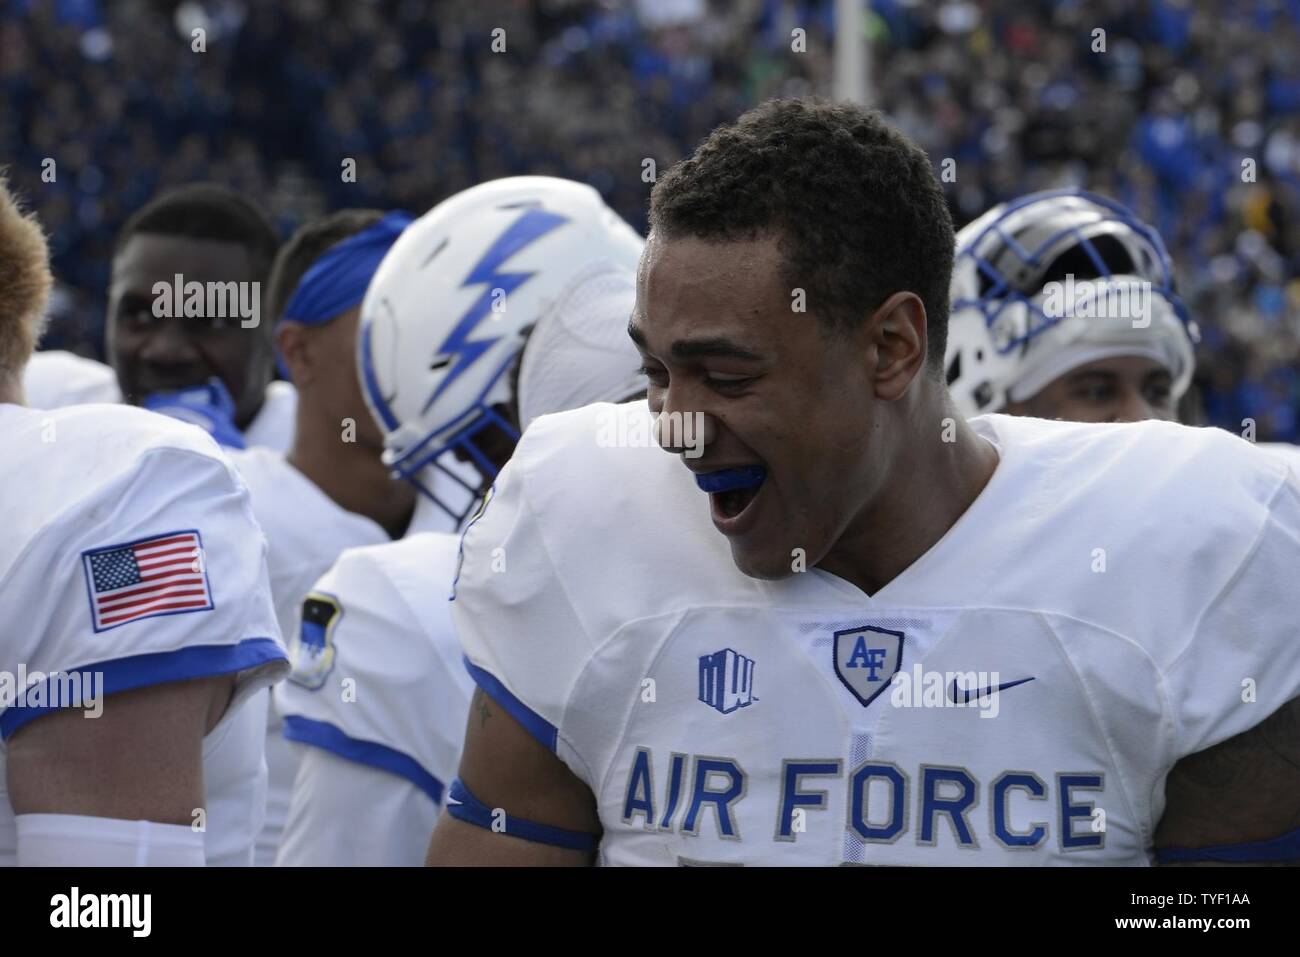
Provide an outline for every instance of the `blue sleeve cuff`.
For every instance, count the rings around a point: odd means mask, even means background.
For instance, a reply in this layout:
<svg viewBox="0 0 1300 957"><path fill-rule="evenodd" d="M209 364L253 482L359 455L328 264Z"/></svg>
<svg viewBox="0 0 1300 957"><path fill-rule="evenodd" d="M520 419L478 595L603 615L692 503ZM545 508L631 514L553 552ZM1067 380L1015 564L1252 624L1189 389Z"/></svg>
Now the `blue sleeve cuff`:
<svg viewBox="0 0 1300 957"><path fill-rule="evenodd" d="M497 819L493 811L472 794L458 777L452 784L448 797L447 813L457 819L476 826L530 841L569 849L590 852L596 847L596 835L528 821L500 813L501 827L493 827Z"/></svg>
<svg viewBox="0 0 1300 957"><path fill-rule="evenodd" d="M0 713L0 738L8 740L15 731L41 715L69 707L84 707L83 701L67 701L68 680L75 675L86 676L86 680L77 679L78 687L85 690L87 685L92 693L80 695L86 700L93 698L95 692L106 695L169 682L230 674L287 659L279 643L270 638L250 638L233 645L213 645L191 646L167 652L145 654L111 660L60 672L34 687L23 689L18 696L19 702L36 699L43 703L34 705L14 704ZM97 689L91 675L102 675L102 682Z"/></svg>
<svg viewBox="0 0 1300 957"><path fill-rule="evenodd" d="M351 737L332 724L296 715L287 715L284 719L283 736L289 740L320 748L344 759L386 771L403 778L418 787L436 804L442 804L444 785L407 754L379 743L359 740Z"/></svg>
<svg viewBox="0 0 1300 957"><path fill-rule="evenodd" d="M1156 862L1160 864L1182 863L1208 861L1234 863L1254 863L1300 861L1300 828L1289 833L1270 840L1231 845L1225 845L1203 848L1160 848L1155 851Z"/></svg>
<svg viewBox="0 0 1300 957"><path fill-rule="evenodd" d="M465 664L472 678L480 688L522 726L530 735L551 752L555 753L558 736L557 728L518 699L491 673L475 665L465 658Z"/></svg>

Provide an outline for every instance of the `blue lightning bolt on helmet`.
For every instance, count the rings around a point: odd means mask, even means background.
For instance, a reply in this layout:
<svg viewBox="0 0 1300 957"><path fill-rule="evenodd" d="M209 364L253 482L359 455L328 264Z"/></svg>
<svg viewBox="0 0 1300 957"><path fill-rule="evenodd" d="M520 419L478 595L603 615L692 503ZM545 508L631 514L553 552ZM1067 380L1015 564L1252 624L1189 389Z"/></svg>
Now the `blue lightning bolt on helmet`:
<svg viewBox="0 0 1300 957"><path fill-rule="evenodd" d="M440 203L406 229L381 263L363 300L358 342L359 372L367 405L385 434L384 460L395 476L410 480L459 524L475 502L471 496L495 477L497 467L484 450L485 429L499 429L513 442L519 431L501 409L514 399L511 374L530 328L566 299L569 287L602 262L623 270L635 270L644 241L606 205L592 187L563 179L532 176L501 179L475 186ZM484 481L467 480L464 462L471 462ZM439 488L461 494L439 494Z"/></svg>
<svg viewBox="0 0 1300 957"><path fill-rule="evenodd" d="M1170 260L1159 234L1120 203L1079 189L1059 189L1030 194L993 208L958 232L950 299L950 314L945 366L949 388L958 409L966 416L1001 410L1008 402L1025 400L1067 371L1097 359L1120 355L1143 355L1155 359L1169 369L1175 401L1187 391L1194 369L1194 346L1200 336L1175 291Z"/></svg>

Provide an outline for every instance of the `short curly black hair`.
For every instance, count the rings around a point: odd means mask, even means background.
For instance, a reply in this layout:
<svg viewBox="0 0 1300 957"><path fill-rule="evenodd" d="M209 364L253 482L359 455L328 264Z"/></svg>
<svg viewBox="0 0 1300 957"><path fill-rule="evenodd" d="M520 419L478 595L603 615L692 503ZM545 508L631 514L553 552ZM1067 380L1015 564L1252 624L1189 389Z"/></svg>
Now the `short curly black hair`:
<svg viewBox="0 0 1300 957"><path fill-rule="evenodd" d="M241 244L248 250L255 280L267 281L279 244L278 234L266 213L236 190L215 183L196 183L180 186L160 193L131 215L117 235L115 242L115 255L135 234L152 234L224 241Z"/></svg>
<svg viewBox="0 0 1300 957"><path fill-rule="evenodd" d="M692 155L661 175L651 195L650 227L659 234L738 241L774 233L785 260L784 282L805 290L807 309L833 330L853 328L896 291L914 291L927 309L928 370L941 374L947 331L949 291L955 241L951 215L927 154L886 122L882 114L850 103L833 103L815 98L771 99L743 114L735 124L716 128Z"/></svg>

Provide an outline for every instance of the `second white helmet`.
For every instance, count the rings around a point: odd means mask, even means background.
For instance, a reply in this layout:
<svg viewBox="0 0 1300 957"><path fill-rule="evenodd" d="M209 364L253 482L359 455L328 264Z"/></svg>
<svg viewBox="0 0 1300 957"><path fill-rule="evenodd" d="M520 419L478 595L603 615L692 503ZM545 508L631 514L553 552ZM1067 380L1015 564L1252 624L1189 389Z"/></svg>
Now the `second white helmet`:
<svg viewBox="0 0 1300 957"><path fill-rule="evenodd" d="M447 453L459 450L490 481L497 469L474 439L493 425L517 439L517 430L499 409L513 399L510 376L529 329L569 295L569 287L602 266L634 271L644 242L589 186L559 178L528 176L496 180L470 188L437 205L405 230L372 279L363 303L358 343L359 371L367 404L385 434L384 460L397 476L409 479Z"/></svg>
<svg viewBox="0 0 1300 957"><path fill-rule="evenodd" d="M945 366L950 393L958 409L966 416L995 411L1042 388L1079 358L1129 354L1151 355L1170 371L1175 400L1185 392L1192 378L1197 330L1176 293L1170 261L1158 233L1120 203L1076 188L1033 193L993 208L958 232L952 282Z"/></svg>

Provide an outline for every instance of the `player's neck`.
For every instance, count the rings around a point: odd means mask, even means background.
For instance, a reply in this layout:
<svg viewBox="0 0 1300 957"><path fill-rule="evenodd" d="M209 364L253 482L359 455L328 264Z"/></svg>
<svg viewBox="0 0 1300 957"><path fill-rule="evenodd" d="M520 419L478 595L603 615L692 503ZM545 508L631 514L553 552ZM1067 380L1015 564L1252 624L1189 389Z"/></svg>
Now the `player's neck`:
<svg viewBox="0 0 1300 957"><path fill-rule="evenodd" d="M920 434L933 435L935 440L904 444L891 468L891 477L867 510L858 516L818 566L855 585L871 596L893 581L943 537L983 491L998 465L998 452L970 428L960 416L950 410L953 427L946 442L939 428L919 430Z"/></svg>
<svg viewBox="0 0 1300 957"><path fill-rule="evenodd" d="M246 432L251 426L263 409L266 403L265 395L269 384L269 379L267 385L257 392L258 401L253 407L246 409L235 409L234 423L240 432Z"/></svg>
<svg viewBox="0 0 1300 957"><path fill-rule="evenodd" d="M0 372L0 404L6 404L25 405L25 399L21 376L17 374Z"/></svg>
<svg viewBox="0 0 1300 957"><path fill-rule="evenodd" d="M393 538L400 538L409 524L415 503L415 490L407 483L391 478L377 451L348 438L336 423L313 418L300 405L293 442L286 456L287 460L343 509L369 518L381 526Z"/></svg>

